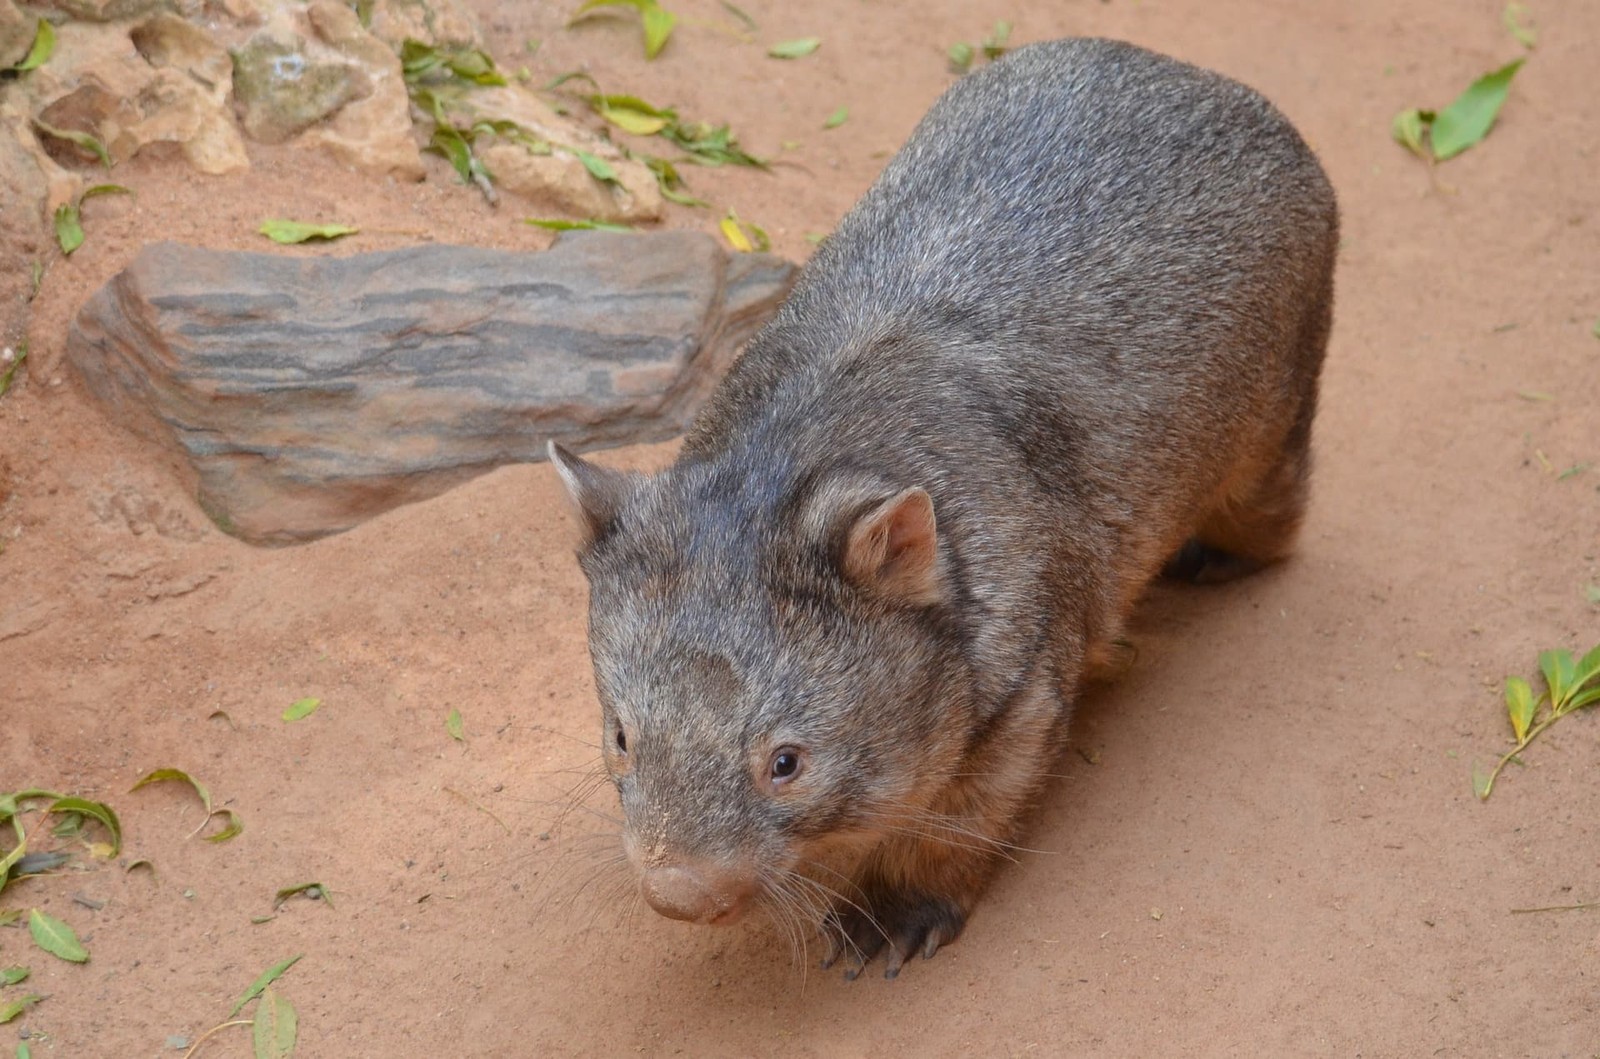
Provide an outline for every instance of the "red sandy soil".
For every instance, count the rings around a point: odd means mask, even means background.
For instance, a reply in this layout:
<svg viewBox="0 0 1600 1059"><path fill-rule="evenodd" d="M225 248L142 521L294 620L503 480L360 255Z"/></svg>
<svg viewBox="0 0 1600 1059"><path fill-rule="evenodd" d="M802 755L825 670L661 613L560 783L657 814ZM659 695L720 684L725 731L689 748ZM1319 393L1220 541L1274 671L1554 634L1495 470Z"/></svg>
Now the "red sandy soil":
<svg viewBox="0 0 1600 1059"><path fill-rule="evenodd" d="M262 968L303 952L279 986L300 1012L300 1056L893 1055L1591 1056L1600 1053L1600 910L1512 914L1512 909L1600 901L1600 717L1563 721L1480 804L1469 774L1507 746L1500 681L1531 670L1539 648L1600 641L1600 611L1583 592L1600 578L1600 193L1600 116L1595 94L1600 5L1533 1L1541 38L1487 142L1430 174L1387 135L1397 109L1445 103L1475 77L1522 52L1501 25L1499 0L1277 4L1258 0L1001 3L742 0L766 43L816 33L821 51L783 64L721 29L730 17L712 0L677 0L686 21L662 57L647 65L627 20L562 28L568 5L475 2L492 48L511 67L526 38L540 38L536 78L584 66L606 86L732 124L752 150L787 160L771 172L690 170L694 191L769 228L780 251L800 259L857 197L949 80L943 48L1012 18L1018 42L1073 33L1119 36L1229 73L1261 89L1294 119L1326 163L1345 210L1338 310L1318 428L1316 496L1298 558L1267 574L1219 589L1157 588L1136 625L1138 663L1119 684L1089 696L1028 841L1041 852L1006 868L959 942L890 983L873 974L853 983L794 961L786 938L757 922L718 930L669 922L640 907L617 872L604 787L557 828L557 818L596 767L597 712L584 642L585 593L555 477L546 465L510 467L315 545L259 551L215 531L162 459L103 417L59 361L69 317L150 239L261 249L252 228L268 215L357 223L369 234L313 253L346 253L423 239L534 248L548 238L456 184L441 160L417 187L371 180L316 157L258 148L248 176L200 179L169 158L140 157L115 170L137 197L95 199L86 210L87 244L68 261L52 253L31 322L32 370L0 407L0 791L40 785L109 800L123 816L127 859L149 858L153 873L106 865L14 885L0 907L41 907L74 923L94 955L80 967L42 955L19 929L0 929L0 964L28 963L44 1003L3 1029L6 1053L25 1027L36 1056L165 1056L218 1021ZM200 810L179 787L127 788L162 765L189 769L245 820L244 835L220 846L189 838ZM277 888L316 879L335 902L291 901L263 925ZM614 463L656 467L671 457L665 446L615 452ZM248 1032L230 1028L203 1055L248 1055ZM675 208L667 224L714 230L714 214ZM295 725L278 715L302 695L325 705ZM464 745L444 731L451 708L465 717ZM850 122L825 133L822 121L843 104Z"/></svg>

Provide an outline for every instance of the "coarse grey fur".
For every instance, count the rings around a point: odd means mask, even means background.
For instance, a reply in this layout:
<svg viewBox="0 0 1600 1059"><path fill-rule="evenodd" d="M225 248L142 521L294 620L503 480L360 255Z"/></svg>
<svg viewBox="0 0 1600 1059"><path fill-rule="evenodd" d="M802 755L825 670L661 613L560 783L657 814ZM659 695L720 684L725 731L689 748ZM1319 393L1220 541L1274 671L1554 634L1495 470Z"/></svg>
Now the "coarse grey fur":
<svg viewBox="0 0 1600 1059"><path fill-rule="evenodd" d="M779 314L749 345L693 427L674 466L652 478L609 471L558 451L555 459L585 520L582 565L591 583L590 638L610 768L625 810L625 844L652 905L677 918L725 921L750 902L820 914L834 950L864 962L887 945L889 970L954 938L1011 842L1058 745L1078 686L1103 659L1139 594L1163 568L1203 581L1237 575L1287 554L1304 509L1318 376L1328 336L1337 230L1335 196L1316 159L1284 117L1258 94L1234 81L1121 42L1069 39L1023 47L947 90L862 200L817 251Z"/></svg>

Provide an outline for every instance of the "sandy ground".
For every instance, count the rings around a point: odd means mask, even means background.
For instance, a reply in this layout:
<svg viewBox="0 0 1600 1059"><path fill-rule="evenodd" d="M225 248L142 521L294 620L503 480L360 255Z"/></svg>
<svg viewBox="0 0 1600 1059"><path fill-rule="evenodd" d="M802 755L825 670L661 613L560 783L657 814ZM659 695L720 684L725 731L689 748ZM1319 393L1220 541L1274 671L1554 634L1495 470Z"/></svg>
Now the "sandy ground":
<svg viewBox="0 0 1600 1059"><path fill-rule="evenodd" d="M249 176L202 180L157 157L117 167L138 196L90 203L87 245L68 261L52 255L30 328L35 367L0 408L0 791L39 785L110 800L150 873L108 865L15 885L0 907L41 907L74 923L94 955L81 967L44 957L19 929L0 929L0 964L29 963L44 1004L0 1030L2 1051L26 1028L36 1056L159 1056L218 1021L261 968L304 953L279 985L300 1011L300 1055L1090 1055L1589 1056L1600 1054L1600 910L1513 915L1512 908L1600 901L1600 717L1562 722L1479 804L1468 777L1507 743L1497 685L1547 647L1600 640L1600 611L1583 593L1600 575L1600 195L1600 112L1594 90L1600 5L1533 0L1541 37L1489 141L1439 170L1444 189L1387 138L1390 115L1406 105L1438 105L1521 50L1501 26L1499 0L1281 4L1252 0L1001 3L742 0L767 42L818 33L821 51L787 64L715 27L730 20L716 2L677 0L687 22L659 61L646 65L627 22L561 29L566 6L473 2L502 57L538 37L537 77L585 66L607 86L731 123L753 150L792 161L771 172L692 170L693 190L766 226L795 258L848 208L950 78L942 49L1010 17L1018 42L1074 33L1120 36L1232 74L1264 91L1295 120L1326 162L1345 210L1337 318L1318 429L1316 497L1298 559L1263 576L1217 590L1158 588L1135 628L1139 662L1122 682L1088 698L1031 836L1040 851L1007 868L958 943L894 981L843 979L796 963L783 937L759 924L700 929L659 919L612 884L610 824L582 808L555 824L596 767L597 714L584 643L584 590L553 474L546 465L511 467L327 541L259 551L217 533L161 460L104 419L57 361L70 315L146 241L165 236L217 247L256 247L263 216L350 221L381 232L327 252L382 248L418 238L533 247L545 238L456 184L440 162L418 187L371 181L318 159L259 149ZM127 789L157 766L188 768L243 817L246 833L222 846L186 838L200 811L179 788ZM278 887L317 880L335 902L292 901L262 925ZM287 726L278 714L302 695L325 702L312 718ZM202 1054L248 1055L247 1033L232 1028ZM661 465L669 447L616 452L616 463ZM711 214L674 208L669 225L713 229ZM464 745L443 728L451 708L465 716ZM852 118L834 132L820 126L842 104Z"/></svg>

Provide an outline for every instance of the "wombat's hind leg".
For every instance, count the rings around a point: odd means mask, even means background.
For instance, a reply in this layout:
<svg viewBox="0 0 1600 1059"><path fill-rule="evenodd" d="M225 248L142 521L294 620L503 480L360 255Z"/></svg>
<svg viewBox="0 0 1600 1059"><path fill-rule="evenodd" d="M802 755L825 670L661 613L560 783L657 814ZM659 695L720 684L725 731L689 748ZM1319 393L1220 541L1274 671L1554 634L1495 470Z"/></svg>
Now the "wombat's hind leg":
<svg viewBox="0 0 1600 1059"><path fill-rule="evenodd" d="M1247 467L1234 474L1217 493L1216 500L1195 533L1164 566L1163 576L1195 583L1218 583L1245 576L1289 555L1303 519L1309 485L1309 415L1293 428L1281 454L1262 471L1258 461L1247 461Z"/></svg>

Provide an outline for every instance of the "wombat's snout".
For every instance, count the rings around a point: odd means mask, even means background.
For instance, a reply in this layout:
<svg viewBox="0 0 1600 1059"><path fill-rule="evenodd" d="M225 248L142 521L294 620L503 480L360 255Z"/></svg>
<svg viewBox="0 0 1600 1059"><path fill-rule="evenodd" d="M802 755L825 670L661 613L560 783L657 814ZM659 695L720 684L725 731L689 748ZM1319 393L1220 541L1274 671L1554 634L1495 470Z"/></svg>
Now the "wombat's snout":
<svg viewBox="0 0 1600 1059"><path fill-rule="evenodd" d="M739 917L755 889L755 881L745 873L734 872L708 865L674 864L646 869L641 875L640 886L645 899L659 913L670 918L701 923L729 924Z"/></svg>

